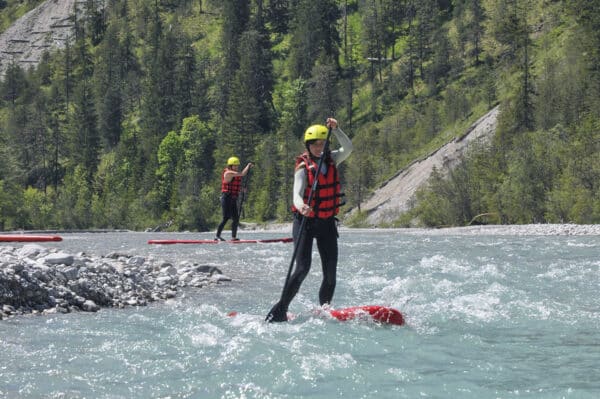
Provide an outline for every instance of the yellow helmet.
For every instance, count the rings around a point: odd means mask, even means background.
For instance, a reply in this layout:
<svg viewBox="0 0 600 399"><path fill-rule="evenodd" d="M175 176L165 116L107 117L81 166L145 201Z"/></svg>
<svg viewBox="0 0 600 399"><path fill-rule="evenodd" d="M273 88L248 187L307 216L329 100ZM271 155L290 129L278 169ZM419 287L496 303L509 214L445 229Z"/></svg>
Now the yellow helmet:
<svg viewBox="0 0 600 399"><path fill-rule="evenodd" d="M229 166L236 165L240 165L240 161L238 157L232 156L227 161L227 165Z"/></svg>
<svg viewBox="0 0 600 399"><path fill-rule="evenodd" d="M306 142L310 140L325 140L327 137L328 133L328 129L326 126L322 125L311 125L305 132L304 138L304 142Z"/></svg>

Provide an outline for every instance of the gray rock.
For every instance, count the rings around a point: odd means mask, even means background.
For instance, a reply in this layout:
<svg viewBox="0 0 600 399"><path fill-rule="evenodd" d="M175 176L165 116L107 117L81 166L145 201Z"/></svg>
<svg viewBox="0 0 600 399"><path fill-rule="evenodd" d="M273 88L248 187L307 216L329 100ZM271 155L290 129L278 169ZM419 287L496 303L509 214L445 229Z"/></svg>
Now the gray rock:
<svg viewBox="0 0 600 399"><path fill-rule="evenodd" d="M44 314L76 312L80 311L95 312L104 307L144 306L151 302L175 297L180 289L187 287L196 288L232 280L222 274L218 267L209 265L199 266L189 261L180 262L177 268L170 262L135 256L116 254L104 257L90 256L81 252L76 256L59 252L50 253L47 249L31 244L28 249L0 246L0 257L2 266L0 270L0 319L28 313L39 313Z"/></svg>
<svg viewBox="0 0 600 399"><path fill-rule="evenodd" d="M22 272L25 268L25 267L23 264L19 263L15 264L13 264L8 267L14 271L14 273L18 273Z"/></svg>
<svg viewBox="0 0 600 399"><path fill-rule="evenodd" d="M82 306L82 310L90 312L96 312L101 309L100 308L94 301L90 300L86 300L83 304Z"/></svg>
<svg viewBox="0 0 600 399"><path fill-rule="evenodd" d="M128 265L140 266L144 264L145 262L145 258L140 256L134 256L130 258L129 258L126 263Z"/></svg>
<svg viewBox="0 0 600 399"><path fill-rule="evenodd" d="M58 269L68 280L75 280L79 278L79 272L78 268L70 266L71 267L62 267Z"/></svg>
<svg viewBox="0 0 600 399"><path fill-rule="evenodd" d="M212 281L219 282L227 281L231 281L233 280L229 277L221 274L215 274L210 277L211 282Z"/></svg>
<svg viewBox="0 0 600 399"><path fill-rule="evenodd" d="M173 276L177 274L177 269L173 266L170 265L160 270L161 274L169 275Z"/></svg>
<svg viewBox="0 0 600 399"><path fill-rule="evenodd" d="M20 258L34 258L38 256L39 254L43 254L48 253L47 249L37 244L25 244L25 245L16 251L16 255Z"/></svg>
<svg viewBox="0 0 600 399"><path fill-rule="evenodd" d="M74 260L74 259L73 255L68 254L60 252L56 253L50 254L42 258L45 263L49 265L56 265L61 264L69 266L73 264Z"/></svg>
<svg viewBox="0 0 600 399"><path fill-rule="evenodd" d="M215 273L221 274L222 273L221 270L214 266L208 265L203 265L199 266L196 266L195 270L198 272L210 274L211 275Z"/></svg>

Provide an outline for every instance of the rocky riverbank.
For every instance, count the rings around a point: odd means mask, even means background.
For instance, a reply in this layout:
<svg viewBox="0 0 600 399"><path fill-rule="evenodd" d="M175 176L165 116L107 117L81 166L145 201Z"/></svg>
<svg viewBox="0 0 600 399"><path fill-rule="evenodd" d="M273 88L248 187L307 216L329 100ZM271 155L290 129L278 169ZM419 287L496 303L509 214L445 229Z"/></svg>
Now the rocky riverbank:
<svg viewBox="0 0 600 399"><path fill-rule="evenodd" d="M406 231L417 234L440 235L502 235L525 236L596 236L600 235L600 224L528 224L524 225L485 225L458 227L451 227L435 229L404 229Z"/></svg>
<svg viewBox="0 0 600 399"><path fill-rule="evenodd" d="M104 256L89 256L84 253L72 254L34 244L28 244L18 248L10 246L0 246L0 320L17 315L32 314L66 313L78 311L94 312L104 307L144 306L150 302L172 298L184 287L201 287L232 280L213 265L201 265L186 261L175 265L167 261L119 253L111 253Z"/></svg>

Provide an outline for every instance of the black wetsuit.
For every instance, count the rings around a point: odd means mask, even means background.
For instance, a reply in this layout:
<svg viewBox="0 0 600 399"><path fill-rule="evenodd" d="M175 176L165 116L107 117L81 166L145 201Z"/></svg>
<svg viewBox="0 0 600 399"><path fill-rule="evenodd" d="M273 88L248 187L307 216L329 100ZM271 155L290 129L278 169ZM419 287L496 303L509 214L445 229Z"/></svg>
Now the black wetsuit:
<svg viewBox="0 0 600 399"><path fill-rule="evenodd" d="M234 196L229 193L223 192L221 196L221 200L222 212L223 218L217 229L216 236L220 237L223 229L228 220L232 218L232 226L231 230L233 239L237 237L237 231L239 223L239 215L237 203L237 196Z"/></svg>
<svg viewBox="0 0 600 399"><path fill-rule="evenodd" d="M296 212L294 219L293 228L294 245L298 245L295 267L283 291L281 300L275 304L267 316L267 321L287 321L287 311L290 303L297 293L303 281L308 274L311 267L313 240L316 240L322 264L323 278L319 293L319 301L321 305L329 304L332 300L336 284L336 273L338 257L338 235L335 217L325 219L315 218L306 218L304 232L299 236L299 232L303 217Z"/></svg>

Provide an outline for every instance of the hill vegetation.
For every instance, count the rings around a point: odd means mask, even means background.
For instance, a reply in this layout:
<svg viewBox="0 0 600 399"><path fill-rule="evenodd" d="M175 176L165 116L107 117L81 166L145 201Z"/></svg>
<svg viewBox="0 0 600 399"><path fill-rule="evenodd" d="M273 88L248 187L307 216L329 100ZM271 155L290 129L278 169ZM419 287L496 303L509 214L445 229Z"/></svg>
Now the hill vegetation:
<svg viewBox="0 0 600 399"><path fill-rule="evenodd" d="M334 115L354 142L355 151L342 168L347 204L355 208L374 189L404 166L465 131L470 124L497 104L501 105L497 132L490 146L475 149L446 177L436 171L428 186L418 192L414 208L390 221L390 225L464 225L482 213L501 223L563 222L600 223L600 68L600 13L591 1L579 0L418 0L182 0L86 0L87 10L75 25L73 41L64 49L48 53L35 69L26 70L11 64L0 84L0 230L66 228L142 228L163 225L175 230L208 230L218 224L220 176L227 158L233 155L255 163L244 208L246 221L289 220L293 159L302 149L301 138L306 127ZM1 1L3 25L8 15L18 17L19 1ZM347 223L360 226L366 215L358 212Z"/></svg>

